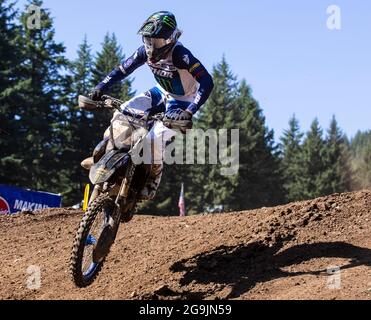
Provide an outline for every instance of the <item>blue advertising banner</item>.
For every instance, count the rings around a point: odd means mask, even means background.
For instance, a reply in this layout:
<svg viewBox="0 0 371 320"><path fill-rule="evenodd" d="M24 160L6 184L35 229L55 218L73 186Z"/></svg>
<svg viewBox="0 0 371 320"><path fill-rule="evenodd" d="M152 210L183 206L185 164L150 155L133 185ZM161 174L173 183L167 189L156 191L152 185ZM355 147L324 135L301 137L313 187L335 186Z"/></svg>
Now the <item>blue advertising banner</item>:
<svg viewBox="0 0 371 320"><path fill-rule="evenodd" d="M0 215L10 214L18 212L24 210L31 211L35 211L40 209L49 208L54 208L61 207L62 197L59 195L43 192L39 192L28 190L2 185L0 185Z"/></svg>

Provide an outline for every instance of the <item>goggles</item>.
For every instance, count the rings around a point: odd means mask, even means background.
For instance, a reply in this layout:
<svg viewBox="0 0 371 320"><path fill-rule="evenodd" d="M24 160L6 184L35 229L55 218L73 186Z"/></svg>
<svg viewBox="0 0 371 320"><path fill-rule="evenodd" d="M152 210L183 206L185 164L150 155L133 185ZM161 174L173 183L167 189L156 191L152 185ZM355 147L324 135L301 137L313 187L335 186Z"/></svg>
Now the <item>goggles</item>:
<svg viewBox="0 0 371 320"><path fill-rule="evenodd" d="M172 39L151 38L147 37L143 37L143 42L145 46L145 47L153 49L160 49L165 46L171 43L172 41Z"/></svg>

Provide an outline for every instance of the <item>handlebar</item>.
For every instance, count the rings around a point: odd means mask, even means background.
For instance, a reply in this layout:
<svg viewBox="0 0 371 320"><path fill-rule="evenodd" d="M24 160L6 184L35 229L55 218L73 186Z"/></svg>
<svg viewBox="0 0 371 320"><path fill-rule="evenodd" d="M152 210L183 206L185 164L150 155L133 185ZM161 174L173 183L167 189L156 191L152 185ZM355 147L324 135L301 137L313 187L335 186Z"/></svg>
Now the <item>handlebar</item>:
<svg viewBox="0 0 371 320"><path fill-rule="evenodd" d="M91 111L99 109L106 108L112 110L116 110L125 115L134 119L147 121L154 120L159 120L161 121L164 117L164 113L158 113L154 115L147 113L141 114L132 112L128 108L122 109L120 108L124 103L124 101L115 98L107 95L103 95L100 101L94 101L87 97L79 95L79 107L86 110Z"/></svg>
<svg viewBox="0 0 371 320"><path fill-rule="evenodd" d="M101 98L101 101L96 102L98 107L111 109L115 109L119 111L121 111L120 107L124 102L120 100L107 95L103 95Z"/></svg>
<svg viewBox="0 0 371 320"><path fill-rule="evenodd" d="M133 112L135 109L131 109L127 108L121 109L121 107L125 102L107 95L103 95L100 101L94 101L87 97L83 96L79 96L79 107L86 110L92 111L98 109L105 108L118 111L127 117L131 118L135 121L142 121L147 122L152 120L157 121L163 121L165 126L171 129L178 129L183 132L187 130L192 128L192 121L177 121L166 118L164 113L151 114L148 112L144 112L144 114L141 114Z"/></svg>

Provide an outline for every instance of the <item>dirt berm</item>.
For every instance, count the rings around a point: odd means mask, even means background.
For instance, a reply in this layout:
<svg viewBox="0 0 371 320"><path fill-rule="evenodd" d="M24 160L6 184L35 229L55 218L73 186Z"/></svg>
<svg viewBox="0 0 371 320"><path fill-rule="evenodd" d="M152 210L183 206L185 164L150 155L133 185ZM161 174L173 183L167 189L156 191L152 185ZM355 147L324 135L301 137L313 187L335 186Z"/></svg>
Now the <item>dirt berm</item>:
<svg viewBox="0 0 371 320"><path fill-rule="evenodd" d="M89 288L79 289L74 286L69 275L69 261L74 234L82 215L81 211L62 209L40 211L33 215L22 214L9 217L0 217L0 299L358 299L371 300L371 190L353 193L334 195L310 201L294 203L283 206L229 214L222 214L181 218L177 217L162 217L138 216L130 223L121 227L117 240L103 270L95 283ZM35 291L27 288L29 266L41 267L41 288Z"/></svg>

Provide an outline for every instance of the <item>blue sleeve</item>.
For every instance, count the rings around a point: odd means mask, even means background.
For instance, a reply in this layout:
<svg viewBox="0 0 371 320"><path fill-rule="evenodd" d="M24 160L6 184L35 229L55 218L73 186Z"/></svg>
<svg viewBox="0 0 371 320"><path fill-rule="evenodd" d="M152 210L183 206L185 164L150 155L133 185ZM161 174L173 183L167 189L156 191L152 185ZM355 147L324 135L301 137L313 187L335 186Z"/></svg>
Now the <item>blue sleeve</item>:
<svg viewBox="0 0 371 320"><path fill-rule="evenodd" d="M214 87L213 79L207 70L198 59L194 57L192 53L188 49L181 45L175 47L173 54L173 60L174 66L180 69L186 69L194 78L200 85L199 89L196 95L195 101L188 106L188 110L195 114L199 109L208 99Z"/></svg>
<svg viewBox="0 0 371 320"><path fill-rule="evenodd" d="M133 55L124 61L117 67L108 74L103 81L98 84L96 88L103 91L107 90L111 85L124 79L145 63L147 61L147 57L144 46L141 46Z"/></svg>

